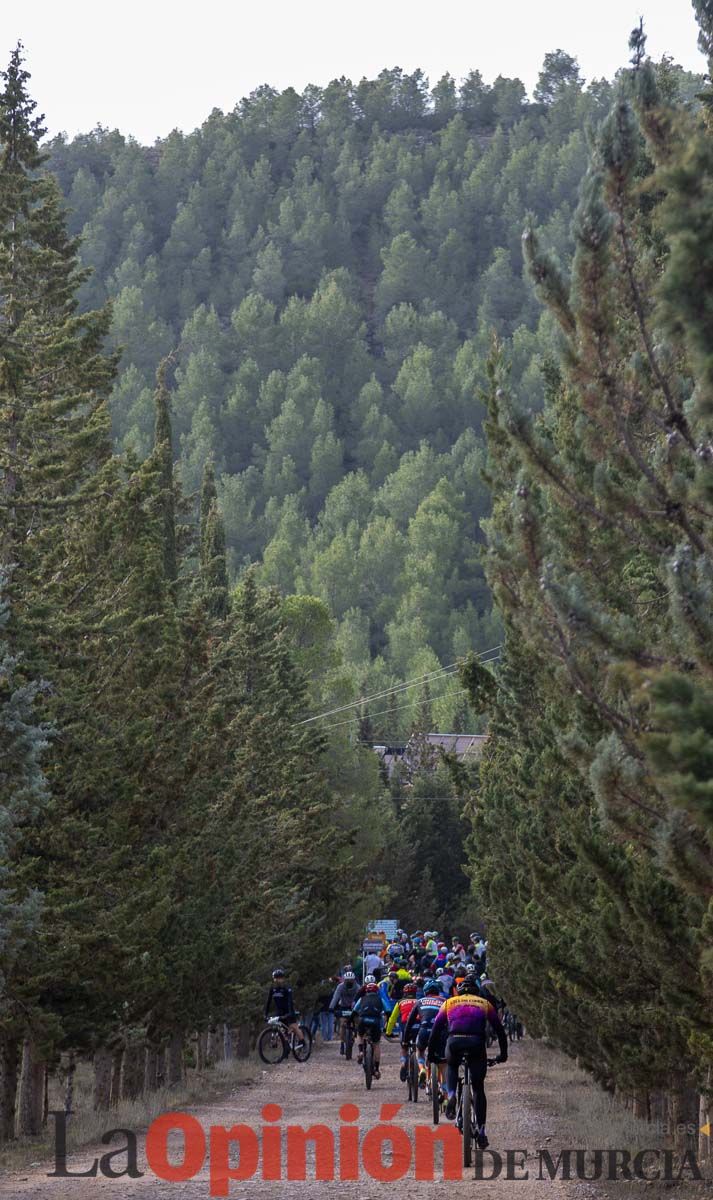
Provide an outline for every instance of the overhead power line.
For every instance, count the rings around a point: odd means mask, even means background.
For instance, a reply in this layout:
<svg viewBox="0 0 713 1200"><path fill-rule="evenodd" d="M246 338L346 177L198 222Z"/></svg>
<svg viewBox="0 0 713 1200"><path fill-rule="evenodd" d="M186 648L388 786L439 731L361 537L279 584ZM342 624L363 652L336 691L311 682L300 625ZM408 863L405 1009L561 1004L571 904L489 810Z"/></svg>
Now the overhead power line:
<svg viewBox="0 0 713 1200"><path fill-rule="evenodd" d="M368 714L369 718L389 714L417 706L423 701L419 699L402 705L392 706L384 710ZM362 719L361 715L356 715L322 728L322 732L327 732L340 727L358 722ZM434 702L446 696L453 696L462 694L468 690L464 688L459 688L454 691L448 690L437 695L429 698L429 702ZM501 656L499 654L495 657L482 661L482 666L499 661Z"/></svg>
<svg viewBox="0 0 713 1200"><path fill-rule="evenodd" d="M456 672L461 660L454 663L403 682L365 697L361 697L354 701L310 717L296 723L294 727L312 723L354 708L360 708L370 703L405 691L428 682L435 682ZM476 656L480 659L501 649L503 644L499 644L480 653Z"/></svg>

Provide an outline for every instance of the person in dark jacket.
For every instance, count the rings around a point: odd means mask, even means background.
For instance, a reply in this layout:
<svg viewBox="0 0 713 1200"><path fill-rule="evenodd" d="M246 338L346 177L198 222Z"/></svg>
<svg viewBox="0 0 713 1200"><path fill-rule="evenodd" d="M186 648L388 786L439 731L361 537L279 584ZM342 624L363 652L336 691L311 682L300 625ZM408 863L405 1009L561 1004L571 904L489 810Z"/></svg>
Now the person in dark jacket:
<svg viewBox="0 0 713 1200"><path fill-rule="evenodd" d="M270 1011L274 1004L276 1014L289 1031L295 1034L298 1044L304 1044L304 1038L297 1021L292 988L287 985L285 973L282 968L278 968L273 971L272 976L273 983L268 992L265 1009L265 1020L270 1016Z"/></svg>

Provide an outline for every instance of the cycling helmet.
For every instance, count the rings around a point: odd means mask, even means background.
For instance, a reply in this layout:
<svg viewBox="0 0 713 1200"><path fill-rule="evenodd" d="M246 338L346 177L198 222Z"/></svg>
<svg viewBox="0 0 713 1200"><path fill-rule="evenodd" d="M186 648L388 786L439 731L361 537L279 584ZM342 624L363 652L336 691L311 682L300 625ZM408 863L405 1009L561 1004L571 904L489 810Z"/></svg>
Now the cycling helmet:
<svg viewBox="0 0 713 1200"><path fill-rule="evenodd" d="M371 974L367 974L364 980L365 987L376 983L375 975Z"/></svg>
<svg viewBox="0 0 713 1200"><path fill-rule="evenodd" d="M281 968L276 968L272 973L272 978L274 979L281 978L285 977L286 972Z"/></svg>
<svg viewBox="0 0 713 1200"><path fill-rule="evenodd" d="M436 970L436 977L440 978L444 973L444 969L442 967L438 967Z"/></svg>
<svg viewBox="0 0 713 1200"><path fill-rule="evenodd" d="M404 995L415 995L417 990L417 985L413 982L409 982L404 985L403 992Z"/></svg>
<svg viewBox="0 0 713 1200"><path fill-rule="evenodd" d="M457 992L459 995L468 994L478 994L478 988L474 979L466 977L466 978L460 980L457 985Z"/></svg>
<svg viewBox="0 0 713 1200"><path fill-rule="evenodd" d="M355 975L353 970L349 969L345 971L343 977L344 981L347 982L355 980Z"/></svg>
<svg viewBox="0 0 713 1200"><path fill-rule="evenodd" d="M436 994L440 994L441 990L439 985L436 980L430 980L425 984L424 993L425 995Z"/></svg>
<svg viewBox="0 0 713 1200"><path fill-rule="evenodd" d="M468 976L476 976L476 969L473 963L466 965L465 969Z"/></svg>
<svg viewBox="0 0 713 1200"><path fill-rule="evenodd" d="M373 982L371 983L365 983L365 993L373 993L378 991L378 986Z"/></svg>

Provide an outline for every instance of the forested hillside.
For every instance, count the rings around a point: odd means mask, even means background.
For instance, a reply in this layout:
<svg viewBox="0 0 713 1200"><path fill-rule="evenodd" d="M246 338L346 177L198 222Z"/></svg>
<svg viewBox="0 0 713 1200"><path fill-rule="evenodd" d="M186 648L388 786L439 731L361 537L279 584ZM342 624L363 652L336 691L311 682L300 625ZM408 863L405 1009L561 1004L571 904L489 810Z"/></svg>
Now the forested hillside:
<svg viewBox="0 0 713 1200"><path fill-rule="evenodd" d="M478 558L479 524L490 504L482 480L481 389L491 330L512 339L514 387L539 406L548 323L523 272L520 239L526 215L532 213L564 262L572 249L570 224L587 158L585 130L607 111L612 87L602 80L584 87L575 61L559 50L547 57L532 102L518 79L499 78L488 86L476 70L458 85L447 75L430 90L423 75L391 70L355 85L344 79L299 94L262 87L226 115L216 112L192 135L176 133L149 149L106 130L49 144L50 160L70 209L70 230L82 236L81 258L94 272L82 287L82 302L91 308L114 298L111 344L123 350L111 404L116 444L145 456L151 444L153 376L161 356L173 353L175 449L185 489L197 490L206 459L215 461L232 573L256 561L262 581L322 598L339 624L337 644L357 687L370 692L500 641ZM442 728L471 721L452 686L431 717ZM374 732L393 737L410 728L414 713L409 709L374 719ZM692 86L678 73L676 86Z"/></svg>

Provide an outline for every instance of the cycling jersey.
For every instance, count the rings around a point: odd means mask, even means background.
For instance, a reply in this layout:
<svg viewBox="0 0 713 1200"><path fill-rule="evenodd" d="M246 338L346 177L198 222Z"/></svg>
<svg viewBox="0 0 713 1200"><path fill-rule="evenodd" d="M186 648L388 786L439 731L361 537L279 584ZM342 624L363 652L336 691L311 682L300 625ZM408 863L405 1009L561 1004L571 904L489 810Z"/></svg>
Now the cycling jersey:
<svg viewBox="0 0 713 1200"><path fill-rule="evenodd" d="M276 987L274 985L269 988L265 1009L265 1018L267 1019L269 1015L271 1006L274 1004L277 1015L288 1023L293 1023L295 1019L295 1007L293 995L291 987L284 985Z"/></svg>
<svg viewBox="0 0 713 1200"><path fill-rule="evenodd" d="M386 1031L387 1036L391 1034L398 1020L400 1020L403 1029L413 1008L417 1002L416 997L406 997L398 1001L391 1013L387 1024Z"/></svg>
<svg viewBox="0 0 713 1200"><path fill-rule="evenodd" d="M476 1038L484 1044L487 1036L487 1026L489 1022L498 1037L500 1053L504 1061L507 1057L508 1043L500 1018L494 1006L487 1000L480 996L467 993L452 997L444 1002L433 1023L431 1037L432 1042L440 1041L446 1032L449 1037L461 1037Z"/></svg>
<svg viewBox="0 0 713 1200"><path fill-rule="evenodd" d="M330 1005L330 1010L334 1011L337 1009L351 1009L356 1001L359 990L359 986L355 980L340 983L335 990Z"/></svg>
<svg viewBox="0 0 713 1200"><path fill-rule="evenodd" d="M433 1023L444 1002L443 997L429 994L417 1000L408 1015L404 1029L404 1040L409 1035L416 1024L420 1024L422 1030L426 1029L430 1031Z"/></svg>
<svg viewBox="0 0 713 1200"><path fill-rule="evenodd" d="M382 1015L385 1011L382 998L378 991L366 993L359 998L352 1013L357 1023L357 1032L361 1038L368 1034L374 1044L381 1039Z"/></svg>

